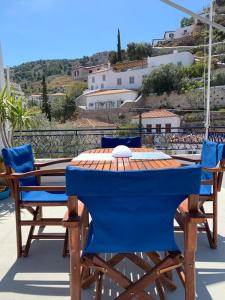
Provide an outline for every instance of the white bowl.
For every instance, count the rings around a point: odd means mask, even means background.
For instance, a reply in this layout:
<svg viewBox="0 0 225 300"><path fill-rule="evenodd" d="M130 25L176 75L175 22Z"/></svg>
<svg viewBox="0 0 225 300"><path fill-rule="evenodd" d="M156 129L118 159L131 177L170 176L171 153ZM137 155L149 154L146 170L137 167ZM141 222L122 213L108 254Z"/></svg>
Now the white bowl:
<svg viewBox="0 0 225 300"><path fill-rule="evenodd" d="M112 152L112 156L115 157L130 157L132 156L132 152L128 147L123 145L118 145L120 146L115 147Z"/></svg>

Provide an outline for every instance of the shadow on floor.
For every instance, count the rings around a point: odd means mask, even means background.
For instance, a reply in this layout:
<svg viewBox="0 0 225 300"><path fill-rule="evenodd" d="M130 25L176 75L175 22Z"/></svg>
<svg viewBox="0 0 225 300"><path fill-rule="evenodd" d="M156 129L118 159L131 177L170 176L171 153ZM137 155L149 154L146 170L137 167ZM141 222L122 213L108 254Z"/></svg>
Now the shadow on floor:
<svg viewBox="0 0 225 300"><path fill-rule="evenodd" d="M0 223L4 221L6 217L14 212L14 202L10 199L12 198L8 198L8 199L1 200L0 203Z"/></svg>
<svg viewBox="0 0 225 300"><path fill-rule="evenodd" d="M35 295L44 296L49 296L49 299L54 299L54 296L62 296L63 299L69 299L69 258L62 258L61 253L63 241L33 241L30 256L26 258L20 258L15 262L0 283L0 291L21 294L30 294L32 299L36 299ZM197 289L198 299L205 299L203 300L213 299L209 293L207 285L219 284L225 280L225 267L219 267L219 263L225 262L225 238L219 235L219 246L218 250L211 250L208 246L205 234L201 233L198 239L198 251L196 256L197 264L196 276L197 278ZM111 300L116 298L122 290L116 284L106 277L103 283L102 300ZM143 273L138 267L125 260L118 265L120 271L130 279L135 281L141 277ZM184 299L184 290L176 274L174 274L174 280L177 285L177 290L174 292L167 291L166 295L167 300L178 300ZM87 300L94 299L94 285L82 292L82 299ZM152 285L148 289L154 297L156 292ZM182 237L180 233L177 237L178 243L182 244ZM110 259L110 255L106 257Z"/></svg>
<svg viewBox="0 0 225 300"><path fill-rule="evenodd" d="M33 241L30 254L27 258L20 257L22 258L17 259L0 283L0 292L6 292L22 294L30 294L32 299L36 299L35 295L45 295L58 296L62 295L67 296L69 295L69 257L65 258L61 256L63 245L63 241L55 240L57 241L40 240L42 241Z"/></svg>

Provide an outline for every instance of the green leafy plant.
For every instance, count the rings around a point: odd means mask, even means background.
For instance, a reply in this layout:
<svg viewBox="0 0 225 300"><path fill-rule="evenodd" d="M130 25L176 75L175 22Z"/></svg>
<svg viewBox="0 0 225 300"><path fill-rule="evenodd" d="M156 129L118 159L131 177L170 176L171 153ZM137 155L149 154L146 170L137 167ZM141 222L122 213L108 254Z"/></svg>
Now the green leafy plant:
<svg viewBox="0 0 225 300"><path fill-rule="evenodd" d="M0 94L0 134L3 143L5 147L9 147L13 146L13 136L15 130L19 130L21 135L22 129L26 129L30 127L30 118L29 111L26 105L26 100L22 97L17 98L13 90L6 91L6 86Z"/></svg>

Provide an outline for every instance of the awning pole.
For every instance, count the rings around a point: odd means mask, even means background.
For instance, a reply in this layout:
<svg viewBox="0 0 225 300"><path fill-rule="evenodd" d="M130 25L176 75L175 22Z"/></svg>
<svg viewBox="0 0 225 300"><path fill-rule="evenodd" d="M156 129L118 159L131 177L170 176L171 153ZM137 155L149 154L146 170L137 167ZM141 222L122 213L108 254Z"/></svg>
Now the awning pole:
<svg viewBox="0 0 225 300"><path fill-rule="evenodd" d="M206 130L205 134L205 138L208 139L209 134L210 120L210 101L211 83L211 64L212 46L212 25L210 25L209 28L209 38L208 57L208 77L207 90L207 94L206 113L206 121L205 126ZM210 12L210 21L212 21L213 17L213 1L211 1Z"/></svg>

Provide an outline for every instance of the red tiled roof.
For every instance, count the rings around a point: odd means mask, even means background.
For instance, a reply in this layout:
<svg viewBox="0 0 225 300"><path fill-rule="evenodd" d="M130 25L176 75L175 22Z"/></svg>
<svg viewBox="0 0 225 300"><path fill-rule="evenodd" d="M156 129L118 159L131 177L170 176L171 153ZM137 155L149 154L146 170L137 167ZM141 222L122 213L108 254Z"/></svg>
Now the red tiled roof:
<svg viewBox="0 0 225 300"><path fill-rule="evenodd" d="M124 93L133 92L133 90L123 89L116 89L112 90L98 90L98 91L87 94L85 95L88 97L95 96L99 96L113 94L119 94Z"/></svg>
<svg viewBox="0 0 225 300"><path fill-rule="evenodd" d="M142 114L142 118L144 119L149 118L158 118L171 117L175 117L179 116L169 111L165 110L154 110L152 111L145 112ZM137 116L132 117L135 119L139 118L138 114Z"/></svg>

